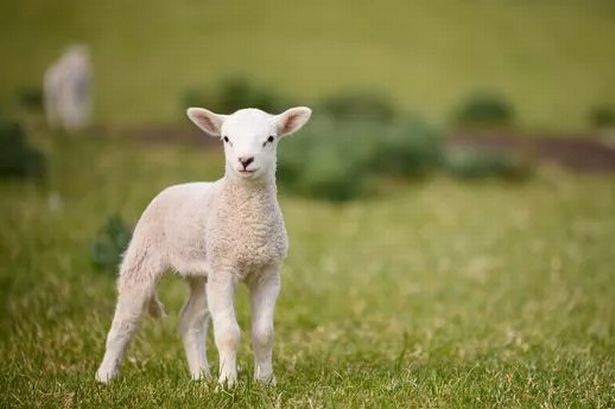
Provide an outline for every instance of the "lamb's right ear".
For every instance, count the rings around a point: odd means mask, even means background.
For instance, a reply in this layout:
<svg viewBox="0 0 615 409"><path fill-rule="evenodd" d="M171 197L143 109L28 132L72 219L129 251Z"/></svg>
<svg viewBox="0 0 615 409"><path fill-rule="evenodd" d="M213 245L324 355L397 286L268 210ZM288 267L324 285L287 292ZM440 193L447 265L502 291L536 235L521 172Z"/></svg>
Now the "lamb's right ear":
<svg viewBox="0 0 615 409"><path fill-rule="evenodd" d="M191 107L187 109L187 115L190 119L193 122L201 129L208 134L215 137L221 137L221 128L223 123L227 117L226 115L216 114L206 109L202 108Z"/></svg>

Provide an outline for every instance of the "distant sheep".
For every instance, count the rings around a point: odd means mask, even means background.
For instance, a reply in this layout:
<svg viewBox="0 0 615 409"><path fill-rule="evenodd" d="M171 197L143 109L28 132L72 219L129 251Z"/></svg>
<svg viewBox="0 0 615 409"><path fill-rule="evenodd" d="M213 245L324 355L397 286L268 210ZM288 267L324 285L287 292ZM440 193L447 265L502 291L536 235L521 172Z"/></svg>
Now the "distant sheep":
<svg viewBox="0 0 615 409"><path fill-rule="evenodd" d="M80 45L73 45L46 71L44 78L44 98L45 110L49 125L55 128L59 128L69 131L77 131L89 125L91 110L91 67L88 46Z"/></svg>
<svg viewBox="0 0 615 409"><path fill-rule="evenodd" d="M210 378L210 371L206 355L206 331L210 313L213 320L214 338L219 354L219 383L231 386L237 382L236 354L241 331L236 321L233 298L238 282L246 282L251 292L252 324L252 341L255 361L254 379L268 383L275 383L272 365L273 321L275 303L280 289L280 270L288 248L287 235L278 202L275 178L277 145L280 139L299 130L310 119L311 109L298 106L275 116L256 109L242 109L230 115L220 115L201 108L190 108L187 112L190 119L206 133L224 141L225 161L225 177L215 182L188 183L167 188L149 204L139 221L120 268L116 311L107 339L105 355L95 377L105 384L117 374L126 348L137 328L140 315L146 307L152 316L161 316L164 310L154 291L165 271L173 270L186 279L190 288L190 295L182 310L180 329L192 379Z"/></svg>

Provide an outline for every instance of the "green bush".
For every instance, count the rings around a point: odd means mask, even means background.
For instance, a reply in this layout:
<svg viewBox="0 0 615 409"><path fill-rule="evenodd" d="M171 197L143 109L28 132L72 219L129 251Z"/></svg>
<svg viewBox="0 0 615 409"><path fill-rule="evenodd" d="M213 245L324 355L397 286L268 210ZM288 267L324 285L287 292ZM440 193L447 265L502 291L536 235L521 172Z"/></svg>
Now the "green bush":
<svg viewBox="0 0 615 409"><path fill-rule="evenodd" d="M312 197L325 198L334 201L346 201L360 195L365 190L365 178L366 172L362 170L358 162L353 157L349 160L340 160L340 150L315 149L313 158L318 158L316 162L307 167L298 182L299 192Z"/></svg>
<svg viewBox="0 0 615 409"><path fill-rule="evenodd" d="M31 87L29 88L23 88L17 91L16 98L19 106L29 111L42 111L44 107L43 98L43 90L39 87Z"/></svg>
<svg viewBox="0 0 615 409"><path fill-rule="evenodd" d="M282 98L276 95L265 87L258 86L242 78L236 78L225 81L220 89L218 96L218 104L217 108L221 112L233 112L239 109L249 107L259 108L264 111L274 113L282 110L286 108Z"/></svg>
<svg viewBox="0 0 615 409"><path fill-rule="evenodd" d="M122 254L126 249L132 236L132 232L128 225L123 220L119 215L113 215L108 217L105 223L94 240L90 242L90 254L92 263L97 269L108 271L116 270L121 261Z"/></svg>
<svg viewBox="0 0 615 409"><path fill-rule="evenodd" d="M251 107L256 108L272 113L280 112L291 106L288 100L276 94L265 87L256 85L245 79L241 78L231 78L221 83L215 91L206 92L206 91L197 87L192 87L184 91L181 98L182 108L197 106L205 107L219 113L232 113L239 109Z"/></svg>
<svg viewBox="0 0 615 409"><path fill-rule="evenodd" d="M439 166L442 158L442 139L439 133L422 121L412 120L399 125L383 128L381 132L376 134L377 137L374 142L375 148L371 156L370 165L375 172L393 176L414 176L421 175Z"/></svg>
<svg viewBox="0 0 615 409"><path fill-rule="evenodd" d="M281 145L278 157L278 179L282 188L288 191L312 197L321 198L337 201L349 200L361 194L365 190L367 170L364 165L366 160L360 153L361 145L352 142L348 128L339 128L328 122L319 121L312 124L300 134L290 138Z"/></svg>
<svg viewBox="0 0 615 409"><path fill-rule="evenodd" d="M321 113L326 114L339 121L359 121L390 122L394 120L396 113L394 106L388 98L381 94L365 91L350 92L330 97L322 102L317 106L317 110Z"/></svg>
<svg viewBox="0 0 615 409"><path fill-rule="evenodd" d="M455 113L455 124L463 126L507 126L513 124L515 115L513 107L501 96L494 93L476 93L468 98Z"/></svg>
<svg viewBox="0 0 615 409"><path fill-rule="evenodd" d="M417 121L400 124L388 125L372 122L360 122L352 123L320 120L310 124L308 128L300 134L291 138L280 147L278 162L278 179L283 189L304 195L338 201L349 200L366 192L369 187L368 181L374 175L410 176L420 174L439 165L441 158L441 140L437 132Z"/></svg>
<svg viewBox="0 0 615 409"><path fill-rule="evenodd" d="M43 154L27 143L26 136L23 127L17 122L8 120L0 119L0 177L44 177L46 169L46 163Z"/></svg>
<svg viewBox="0 0 615 409"><path fill-rule="evenodd" d="M610 128L615 127L615 111L610 108L606 106L597 106L592 109L590 113L590 121L593 127L600 129L603 128Z"/></svg>
<svg viewBox="0 0 615 409"><path fill-rule="evenodd" d="M494 178L492 177L511 179L521 179L529 175L530 171L529 163L513 155L499 152L494 152L465 148L463 149L454 149L448 152L445 157L445 167L449 174L455 177L465 179Z"/></svg>

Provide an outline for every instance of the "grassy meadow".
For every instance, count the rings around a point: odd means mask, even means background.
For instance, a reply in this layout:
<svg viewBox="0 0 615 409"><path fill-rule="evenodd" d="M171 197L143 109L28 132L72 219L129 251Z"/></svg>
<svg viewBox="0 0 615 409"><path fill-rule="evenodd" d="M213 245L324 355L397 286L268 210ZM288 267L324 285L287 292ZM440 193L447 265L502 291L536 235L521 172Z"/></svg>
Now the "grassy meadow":
<svg viewBox="0 0 615 409"><path fill-rule="evenodd" d="M513 135L586 132L591 129L590 110L603 116L605 138L615 119L615 2L608 0L470 0L265 2L34 0L0 0L0 407L97 408L154 407L344 408L349 407L615 408L615 173L581 174L542 164L533 151L509 156L449 149L442 130L470 123L454 122L454 115L486 95L495 97L486 110L502 107L506 121L489 128ZM183 110L190 97L210 106L239 96L239 105L259 105L253 100L315 107L314 118L302 136L281 143L281 200L291 244L276 316L274 365L279 385L270 388L253 383L247 295L243 287L236 298L242 335L239 386L221 391L214 383L190 381L178 332L178 314L188 289L180 280L169 275L159 290L169 316L159 321L145 318L117 379L105 387L94 381L115 305L115 272L96 269L90 250L102 227L117 214L132 226L153 196L170 184L219 178L223 171L222 149L187 142L182 133L189 126ZM45 131L37 95L45 68L72 42L90 44L94 71L94 122L91 133L63 135ZM236 79L250 85L244 93L220 88ZM209 356L215 376L218 358L209 333ZM16 180L4 176L16 171L44 177ZM342 117L347 107L356 108L355 117ZM376 107L383 118L367 118Z"/></svg>
<svg viewBox="0 0 615 409"><path fill-rule="evenodd" d="M245 331L250 325L245 291L239 291L238 307L242 336L240 384L234 391L215 390L214 384L190 382L177 329L177 317L186 289L179 279L168 278L159 291L170 315L159 322L145 319L117 380L105 387L94 382L94 372L101 356L114 305L114 273L94 270L87 247L109 214L118 213L133 223L152 196L169 184L221 176L221 152L187 146L151 145L119 139L83 139L34 134L33 141L49 155L49 178L40 182L0 181L0 196L0 407L202 407L337 407L392 407L611 408L615 406L615 287L613 283L615 228L615 175L582 176L542 167L534 178L511 185L502 181L458 182L437 174L415 182L388 182L377 196L340 205L282 194L281 200L291 241L276 318L275 368L279 386L272 388L252 384L250 346ZM210 362L217 364L216 348L209 348Z"/></svg>
<svg viewBox="0 0 615 409"><path fill-rule="evenodd" d="M95 74L96 120L101 123L136 124L145 122L174 123L182 116L180 97L188 89L212 90L221 80L240 75L305 104L313 104L328 95L351 89L372 89L390 96L403 110L419 114L430 121L445 123L455 108L476 91L492 90L503 95L516 109L521 127L563 130L583 130L589 125L588 112L598 104L615 109L615 4L610 0L521 0L419 1L389 0L377 2L361 0L298 2L271 0L264 2L149 1L33 0L24 1L8 0L0 1L0 110L8 110L17 90L39 85L45 69L71 41L91 44Z"/></svg>

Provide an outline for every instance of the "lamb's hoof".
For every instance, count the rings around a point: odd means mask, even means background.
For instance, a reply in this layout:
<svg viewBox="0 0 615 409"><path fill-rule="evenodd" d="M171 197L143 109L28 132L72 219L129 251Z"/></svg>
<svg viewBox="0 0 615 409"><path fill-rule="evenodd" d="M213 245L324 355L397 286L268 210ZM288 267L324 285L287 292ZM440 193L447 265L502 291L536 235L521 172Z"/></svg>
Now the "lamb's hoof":
<svg viewBox="0 0 615 409"><path fill-rule="evenodd" d="M218 384L216 388L216 390L220 390L231 389L235 387L237 383L237 375L236 373L232 374L223 374L225 373L221 374L218 380Z"/></svg>
<svg viewBox="0 0 615 409"><path fill-rule="evenodd" d="M256 376L254 377L255 381L261 384L271 386L276 386L277 382L276 377L272 374L268 375L270 376Z"/></svg>
<svg viewBox="0 0 615 409"><path fill-rule="evenodd" d="M210 381L211 379L211 374L209 369L203 369L199 371L191 373L191 379L194 381Z"/></svg>
<svg viewBox="0 0 615 409"><path fill-rule="evenodd" d="M99 368L95 375L96 381L103 384L107 384L116 376L117 372L117 370L101 368Z"/></svg>

